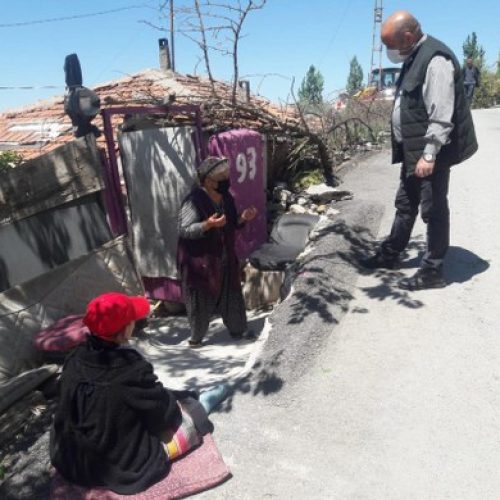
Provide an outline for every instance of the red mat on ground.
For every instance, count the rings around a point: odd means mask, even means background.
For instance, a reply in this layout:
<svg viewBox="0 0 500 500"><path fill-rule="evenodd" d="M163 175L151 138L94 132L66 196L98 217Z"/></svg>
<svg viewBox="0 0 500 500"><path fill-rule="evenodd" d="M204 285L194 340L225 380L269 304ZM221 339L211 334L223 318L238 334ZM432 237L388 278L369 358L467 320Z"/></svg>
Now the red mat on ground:
<svg viewBox="0 0 500 500"><path fill-rule="evenodd" d="M120 495L100 487L89 489L66 482L59 474L55 473L52 480L50 500L116 500L120 499L137 500L159 499L166 500L183 498L208 489L220 484L230 477L231 473L223 460L211 435L207 434L203 438L203 444L184 457L172 463L170 472L166 478L155 484L145 491L134 495Z"/></svg>

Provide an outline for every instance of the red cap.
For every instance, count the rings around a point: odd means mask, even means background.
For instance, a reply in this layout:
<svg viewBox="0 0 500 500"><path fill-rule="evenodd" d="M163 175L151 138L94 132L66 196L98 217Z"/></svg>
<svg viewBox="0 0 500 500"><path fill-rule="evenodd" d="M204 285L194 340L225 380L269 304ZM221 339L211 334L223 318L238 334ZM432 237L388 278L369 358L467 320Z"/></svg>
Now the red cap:
<svg viewBox="0 0 500 500"><path fill-rule="evenodd" d="M110 339L120 332L130 323L145 317L149 313L150 307L149 303L145 297L139 296L130 296L120 293L111 292L103 294L93 299L88 305L83 321L92 333L100 337Z"/></svg>

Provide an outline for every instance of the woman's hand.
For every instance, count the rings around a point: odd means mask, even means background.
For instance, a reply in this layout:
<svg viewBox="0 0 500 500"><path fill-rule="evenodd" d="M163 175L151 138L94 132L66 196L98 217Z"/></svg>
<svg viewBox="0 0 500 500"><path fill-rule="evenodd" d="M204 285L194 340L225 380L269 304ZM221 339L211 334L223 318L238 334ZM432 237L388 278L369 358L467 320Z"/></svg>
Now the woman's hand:
<svg viewBox="0 0 500 500"><path fill-rule="evenodd" d="M257 207L251 206L245 209L244 209L240 216L240 220L243 222L247 222L253 220L257 214L258 212L256 208Z"/></svg>
<svg viewBox="0 0 500 500"><path fill-rule="evenodd" d="M213 228L220 228L225 226L226 224L226 218L225 214L219 215L216 213L214 214L204 221L204 230L207 231Z"/></svg>

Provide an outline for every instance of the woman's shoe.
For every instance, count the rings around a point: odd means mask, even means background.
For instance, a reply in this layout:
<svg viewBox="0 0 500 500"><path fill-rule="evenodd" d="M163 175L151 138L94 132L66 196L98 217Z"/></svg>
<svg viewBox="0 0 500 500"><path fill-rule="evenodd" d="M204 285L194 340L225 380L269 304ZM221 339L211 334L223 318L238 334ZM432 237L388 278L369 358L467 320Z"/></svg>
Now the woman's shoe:
<svg viewBox="0 0 500 500"><path fill-rule="evenodd" d="M201 393L199 397L199 401L205 410L208 415L228 396L230 391L228 384L222 383L216 386Z"/></svg>

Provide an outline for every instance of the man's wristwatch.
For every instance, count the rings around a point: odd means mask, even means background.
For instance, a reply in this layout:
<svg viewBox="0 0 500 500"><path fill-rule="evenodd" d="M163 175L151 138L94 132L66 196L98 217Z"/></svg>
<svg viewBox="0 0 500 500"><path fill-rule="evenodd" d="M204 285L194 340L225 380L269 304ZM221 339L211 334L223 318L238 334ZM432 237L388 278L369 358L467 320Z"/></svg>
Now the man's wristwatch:
<svg viewBox="0 0 500 500"><path fill-rule="evenodd" d="M434 154L430 153L424 153L423 156L423 158L425 161L430 163L435 161L436 160L436 156Z"/></svg>

